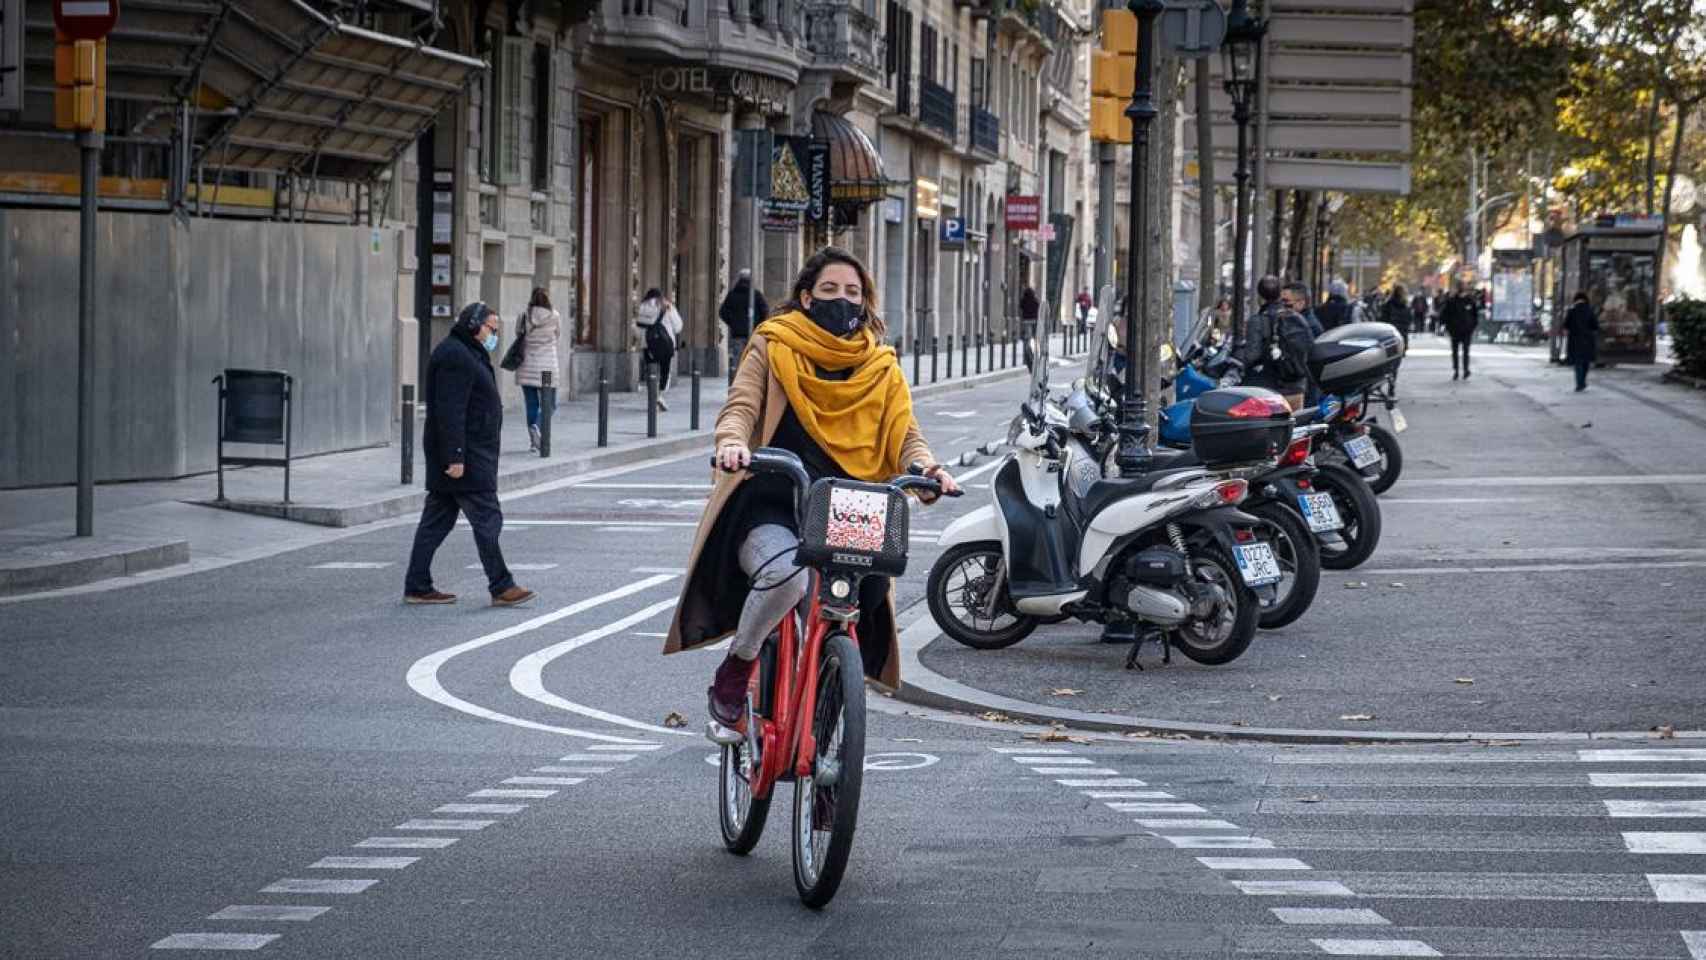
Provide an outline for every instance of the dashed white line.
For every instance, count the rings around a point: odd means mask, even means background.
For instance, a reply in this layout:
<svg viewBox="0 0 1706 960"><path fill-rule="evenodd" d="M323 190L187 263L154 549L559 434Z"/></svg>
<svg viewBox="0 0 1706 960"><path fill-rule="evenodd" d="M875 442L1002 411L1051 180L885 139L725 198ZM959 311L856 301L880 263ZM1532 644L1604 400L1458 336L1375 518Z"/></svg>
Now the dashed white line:
<svg viewBox="0 0 1706 960"><path fill-rule="evenodd" d="M1706 931L1681 931L1680 934L1693 960L1706 960Z"/></svg>
<svg viewBox="0 0 1706 960"><path fill-rule="evenodd" d="M554 789L527 789L489 788L472 792L466 796L475 799L494 799L503 798L526 799L544 799L555 795L558 791Z"/></svg>
<svg viewBox="0 0 1706 960"><path fill-rule="evenodd" d="M332 879L310 878L285 878L261 888L261 893L282 894L307 894L352 895L361 893L378 883L379 879Z"/></svg>
<svg viewBox="0 0 1706 960"><path fill-rule="evenodd" d="M372 570L381 569L393 566L393 562L389 561L379 562L344 561L342 562L329 562L312 565L309 569L332 570Z"/></svg>
<svg viewBox="0 0 1706 960"><path fill-rule="evenodd" d="M551 570L556 568L560 565L556 563L507 563L508 568L512 571L533 572L539 572ZM473 570L483 570L483 564L475 563L467 566L466 569Z"/></svg>
<svg viewBox="0 0 1706 960"><path fill-rule="evenodd" d="M1035 746L997 746L989 748L994 752L1001 754L1017 754L1030 756L1035 755L1049 755L1054 756L1067 755L1071 752L1065 749L1057 748L1043 748Z"/></svg>
<svg viewBox="0 0 1706 960"><path fill-rule="evenodd" d="M494 814L505 815L519 812L527 808L528 804L490 804L468 803L449 803L436 808L431 812L449 814Z"/></svg>
<svg viewBox="0 0 1706 960"><path fill-rule="evenodd" d="M208 920L302 922L313 920L331 909L330 907L302 905L231 905L207 917Z"/></svg>
<svg viewBox="0 0 1706 960"><path fill-rule="evenodd" d="M493 820L467 819L411 819L392 828L398 830L443 831L478 831L497 822Z"/></svg>
<svg viewBox="0 0 1706 960"><path fill-rule="evenodd" d="M196 933L176 933L151 944L151 949L232 950L257 950L279 938L279 934Z"/></svg>
<svg viewBox="0 0 1706 960"><path fill-rule="evenodd" d="M1245 829L1238 825L1222 819L1203 819L1195 818L1173 819L1156 819L1140 818L1135 821L1140 825L1159 833L1172 830L1240 830Z"/></svg>
<svg viewBox="0 0 1706 960"><path fill-rule="evenodd" d="M1686 903L1706 903L1706 874L1647 874L1646 879L1658 902Z"/></svg>
<svg viewBox="0 0 1706 960"><path fill-rule="evenodd" d="M1292 907L1277 907L1269 909L1282 923L1298 925L1330 925L1341 926L1364 925L1390 925L1390 921L1371 909Z"/></svg>
<svg viewBox="0 0 1706 960"><path fill-rule="evenodd" d="M1199 805L1186 802L1111 802L1106 805L1119 812L1156 814L1169 813L1205 813L1209 812Z"/></svg>
<svg viewBox="0 0 1706 960"><path fill-rule="evenodd" d="M1062 765L1076 765L1089 766L1094 765L1094 760L1064 756L1036 755L1011 757L1015 762L1023 764Z"/></svg>
<svg viewBox="0 0 1706 960"><path fill-rule="evenodd" d="M1340 956L1421 957L1442 957L1441 953L1424 942L1416 940L1329 939L1312 939L1326 954Z"/></svg>
<svg viewBox="0 0 1706 960"><path fill-rule="evenodd" d="M1706 800L1602 800L1611 818L1691 818L1706 817Z"/></svg>
<svg viewBox="0 0 1706 960"><path fill-rule="evenodd" d="M1215 835L1177 835L1167 834L1159 836L1177 848L1182 849L1274 849L1273 841L1259 837Z"/></svg>
<svg viewBox="0 0 1706 960"><path fill-rule="evenodd" d="M1086 787L1143 787L1148 785L1145 781L1131 778L1114 778L1110 779L1056 779L1056 783L1064 786L1081 788ZM1089 771L1075 771L1082 773Z"/></svg>
<svg viewBox="0 0 1706 960"><path fill-rule="evenodd" d="M619 744L594 744L587 747L589 751L617 752L630 751L646 752L661 750L662 744L643 743ZM632 759L631 755L626 759Z"/></svg>
<svg viewBox="0 0 1706 960"><path fill-rule="evenodd" d="M1093 799L1109 800L1122 798L1132 800L1148 799L1153 800L1173 799L1174 795L1165 791L1153 790L1085 790L1081 793Z"/></svg>
<svg viewBox="0 0 1706 960"><path fill-rule="evenodd" d="M458 838L450 837L443 838L433 837L369 837L353 845L358 848L436 849L445 848L457 842Z"/></svg>
<svg viewBox="0 0 1706 960"><path fill-rule="evenodd" d="M534 768L533 772L553 774L571 774L594 775L606 773L615 768L606 767L569 766L548 765Z"/></svg>
<svg viewBox="0 0 1706 960"><path fill-rule="evenodd" d="M1706 761L1706 748L1681 748L1669 749L1656 748L1652 749L1621 749L1577 750L1579 762L1699 762Z"/></svg>
<svg viewBox="0 0 1706 960"><path fill-rule="evenodd" d="M1077 775L1081 776L1094 775L1116 775L1118 771L1105 768L1062 766L1037 766L1030 768L1034 773L1047 776L1062 775Z"/></svg>
<svg viewBox="0 0 1706 960"><path fill-rule="evenodd" d="M1636 854L1706 854L1706 832L1623 832L1623 836L1628 852Z"/></svg>
<svg viewBox="0 0 1706 960"><path fill-rule="evenodd" d="M1660 788L1683 787L1706 787L1706 773L1589 773L1589 781L1592 786L1604 788Z"/></svg>
<svg viewBox="0 0 1706 960"><path fill-rule="evenodd" d="M1314 869L1299 859L1276 857L1219 857L1201 856L1194 859L1210 869L1219 870L1250 871L1309 871Z"/></svg>
<svg viewBox="0 0 1706 960"><path fill-rule="evenodd" d="M631 753L576 753L560 757L558 761L568 763L597 763L626 762L636 759L637 754Z"/></svg>
<svg viewBox="0 0 1706 960"><path fill-rule="evenodd" d="M398 870L403 869L419 861L419 857L400 856L390 857L368 856L327 856L309 865L309 869L355 869Z"/></svg>
<svg viewBox="0 0 1706 960"><path fill-rule="evenodd" d="M1343 884L1335 881L1291 880L1265 880L1243 881L1229 881L1244 894L1259 896L1321 896L1352 897L1356 895Z"/></svg>
<svg viewBox="0 0 1706 960"><path fill-rule="evenodd" d="M585 782L585 777L541 776L517 776L504 779L501 783L520 786L533 785L569 786Z"/></svg>

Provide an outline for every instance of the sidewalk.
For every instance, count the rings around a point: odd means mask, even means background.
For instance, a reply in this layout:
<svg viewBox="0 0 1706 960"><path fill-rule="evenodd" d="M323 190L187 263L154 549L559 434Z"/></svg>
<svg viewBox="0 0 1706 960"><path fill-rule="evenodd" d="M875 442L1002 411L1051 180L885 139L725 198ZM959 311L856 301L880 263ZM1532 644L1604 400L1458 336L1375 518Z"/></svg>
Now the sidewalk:
<svg viewBox="0 0 1706 960"><path fill-rule="evenodd" d="M243 559L269 543L318 541L327 535L300 527L345 528L416 514L424 499L424 464L417 435L413 484L402 484L399 443L296 460L291 469L291 504L282 503L283 470L276 468L228 468L225 474L226 502L217 501L217 479L212 473L173 480L102 485L96 488L95 538L74 538L75 490L69 486L0 492L0 596L56 589L188 563L195 558ZM499 491L514 491L578 474L709 449L711 428L728 390L723 377L702 379L700 431L690 431L691 383L683 376L664 396L670 410L658 413L657 438L648 438L645 392L612 393L609 398L608 447L597 447L597 394L560 402L553 423L552 458L530 453L524 417L519 409L506 410L499 466ZM986 372L965 376L958 351L953 358L954 378L948 380L946 351L937 356L938 381L931 383L931 356L921 358L922 383L913 392L921 397L1025 374L1016 355L1006 369ZM902 357L902 367L910 380L914 357ZM1060 357L1058 335L1052 354Z"/></svg>

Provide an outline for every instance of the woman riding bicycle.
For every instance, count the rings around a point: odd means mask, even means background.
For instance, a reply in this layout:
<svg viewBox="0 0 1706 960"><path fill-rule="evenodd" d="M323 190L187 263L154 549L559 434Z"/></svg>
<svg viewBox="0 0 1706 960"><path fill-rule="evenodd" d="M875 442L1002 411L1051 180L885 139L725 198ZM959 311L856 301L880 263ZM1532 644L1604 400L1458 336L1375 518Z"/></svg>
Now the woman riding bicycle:
<svg viewBox="0 0 1706 960"><path fill-rule="evenodd" d="M794 490L785 477L742 473L756 447L776 447L798 454L812 480L832 477L886 483L919 462L948 494L959 490L950 474L935 462L914 416L910 392L893 349L884 343L885 325L876 312L875 293L869 271L849 252L828 246L806 261L785 304L753 332L715 427L718 475L695 537L682 594L664 651L668 654L709 644L733 633L733 641L708 690L710 717L730 729L743 721L748 681L763 642L807 593L809 575L795 564L794 549L799 545ZM898 639L889 582L869 576L861 589L859 630L865 674L891 686L898 684Z"/></svg>

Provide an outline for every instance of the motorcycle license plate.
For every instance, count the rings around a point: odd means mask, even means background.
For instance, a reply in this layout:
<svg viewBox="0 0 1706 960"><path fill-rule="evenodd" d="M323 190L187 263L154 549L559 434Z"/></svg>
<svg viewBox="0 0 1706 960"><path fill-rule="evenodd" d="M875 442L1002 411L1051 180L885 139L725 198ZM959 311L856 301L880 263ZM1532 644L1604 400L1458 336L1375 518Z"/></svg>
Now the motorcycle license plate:
<svg viewBox="0 0 1706 960"><path fill-rule="evenodd" d="M1247 585L1254 587L1276 582L1281 579L1281 570L1271 545L1261 542L1239 545L1237 549L1237 560L1241 577Z"/></svg>
<svg viewBox="0 0 1706 960"><path fill-rule="evenodd" d="M1309 526L1311 532L1320 533L1341 529L1343 524L1331 495L1327 493L1299 494L1298 499L1301 511Z"/></svg>
<svg viewBox="0 0 1706 960"><path fill-rule="evenodd" d="M1345 452L1355 466L1359 469L1366 468L1379 462L1380 455L1372 440L1365 436L1351 438L1345 442Z"/></svg>
<svg viewBox="0 0 1706 960"><path fill-rule="evenodd" d="M1407 430L1407 420L1398 407L1394 406L1390 411L1390 418L1395 433L1401 433Z"/></svg>

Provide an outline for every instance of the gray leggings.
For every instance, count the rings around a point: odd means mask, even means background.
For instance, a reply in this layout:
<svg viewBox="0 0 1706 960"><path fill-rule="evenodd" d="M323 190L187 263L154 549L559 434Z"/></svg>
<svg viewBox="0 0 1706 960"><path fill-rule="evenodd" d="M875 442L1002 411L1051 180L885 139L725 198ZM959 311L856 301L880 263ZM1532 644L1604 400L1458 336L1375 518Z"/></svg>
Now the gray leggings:
<svg viewBox="0 0 1706 960"><path fill-rule="evenodd" d="M760 524L747 534L738 551L738 561L742 570L753 582L742 609L731 649L733 656L749 661L756 658L765 640L789 611L805 598L810 574L796 566L795 549L799 544L799 538L786 527L774 524Z"/></svg>

